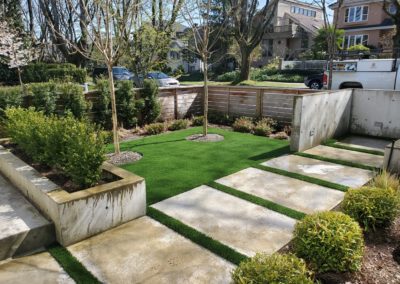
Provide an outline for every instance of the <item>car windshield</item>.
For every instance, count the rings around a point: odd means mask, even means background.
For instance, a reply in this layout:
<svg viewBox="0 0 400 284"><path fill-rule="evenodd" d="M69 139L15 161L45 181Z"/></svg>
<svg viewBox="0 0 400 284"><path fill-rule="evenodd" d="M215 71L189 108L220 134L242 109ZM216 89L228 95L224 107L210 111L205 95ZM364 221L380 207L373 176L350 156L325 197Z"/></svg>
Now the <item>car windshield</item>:
<svg viewBox="0 0 400 284"><path fill-rule="evenodd" d="M151 77L153 79L167 79L170 77L164 73L160 72L151 72L150 74L149 72L149 77Z"/></svg>
<svg viewBox="0 0 400 284"><path fill-rule="evenodd" d="M121 74L127 72L126 68L116 67L113 68L113 73L116 74Z"/></svg>

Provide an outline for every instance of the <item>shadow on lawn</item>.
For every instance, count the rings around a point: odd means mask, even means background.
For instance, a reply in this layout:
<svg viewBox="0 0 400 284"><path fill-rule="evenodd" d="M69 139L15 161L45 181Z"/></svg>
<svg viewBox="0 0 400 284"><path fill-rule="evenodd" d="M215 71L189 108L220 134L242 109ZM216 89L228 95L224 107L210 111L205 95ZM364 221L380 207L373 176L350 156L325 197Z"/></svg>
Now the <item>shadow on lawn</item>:
<svg viewBox="0 0 400 284"><path fill-rule="evenodd" d="M256 155L258 156L249 157L249 160L256 161L263 161L290 153L290 146L288 145L271 151L266 152L262 154Z"/></svg>
<svg viewBox="0 0 400 284"><path fill-rule="evenodd" d="M186 139L177 139L173 140L170 140L157 142L143 143L138 144L134 145L134 147L140 147L153 145L162 144L172 143L177 142L186 141ZM130 149L133 146L130 143L128 143L124 145L121 145L121 149L124 150ZM134 141L137 142L137 141L138 140Z"/></svg>

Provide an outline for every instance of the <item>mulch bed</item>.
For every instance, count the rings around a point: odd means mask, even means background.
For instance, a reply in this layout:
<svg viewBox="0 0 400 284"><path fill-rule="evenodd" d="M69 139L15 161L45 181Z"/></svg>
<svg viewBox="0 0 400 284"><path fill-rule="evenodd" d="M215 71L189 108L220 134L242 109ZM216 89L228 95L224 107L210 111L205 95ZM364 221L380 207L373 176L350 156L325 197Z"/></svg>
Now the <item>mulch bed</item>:
<svg viewBox="0 0 400 284"><path fill-rule="evenodd" d="M225 138L221 135L215 134L208 134L204 136L203 134L196 134L186 137L186 140L190 141L199 142L217 142L225 140L223 139Z"/></svg>
<svg viewBox="0 0 400 284"><path fill-rule="evenodd" d="M121 165L135 162L141 159L142 157L143 156L139 153L130 151L124 151L119 154L112 153L106 155L107 159L107 161L115 165Z"/></svg>

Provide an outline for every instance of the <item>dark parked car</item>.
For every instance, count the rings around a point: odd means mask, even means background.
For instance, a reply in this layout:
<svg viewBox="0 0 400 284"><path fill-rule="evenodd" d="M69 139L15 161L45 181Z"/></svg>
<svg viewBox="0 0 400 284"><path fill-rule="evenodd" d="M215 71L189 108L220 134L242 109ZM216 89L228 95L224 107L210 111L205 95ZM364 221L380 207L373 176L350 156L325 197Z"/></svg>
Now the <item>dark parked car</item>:
<svg viewBox="0 0 400 284"><path fill-rule="evenodd" d="M311 89L317 89L315 90L322 89L323 85L323 78L324 74L322 72L321 74L317 74L311 75L305 78L304 80L304 84Z"/></svg>
<svg viewBox="0 0 400 284"><path fill-rule="evenodd" d="M114 80L118 81L121 80L133 80L134 75L126 68L117 66L117 67L112 67ZM94 68L93 73L93 79L94 81L101 76L108 76L108 72L107 68L106 68L100 67L102 68Z"/></svg>

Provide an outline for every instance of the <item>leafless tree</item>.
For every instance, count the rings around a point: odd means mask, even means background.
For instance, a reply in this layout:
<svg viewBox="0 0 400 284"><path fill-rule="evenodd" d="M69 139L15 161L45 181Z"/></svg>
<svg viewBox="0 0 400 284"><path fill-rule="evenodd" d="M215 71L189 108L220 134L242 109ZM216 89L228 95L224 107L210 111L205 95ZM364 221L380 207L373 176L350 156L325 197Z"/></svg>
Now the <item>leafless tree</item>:
<svg viewBox="0 0 400 284"><path fill-rule="evenodd" d="M394 23L396 27L396 31L394 35L393 36L393 54L394 58L399 58L400 54L400 2L397 0L385 0L384 3L384 11L390 16Z"/></svg>

